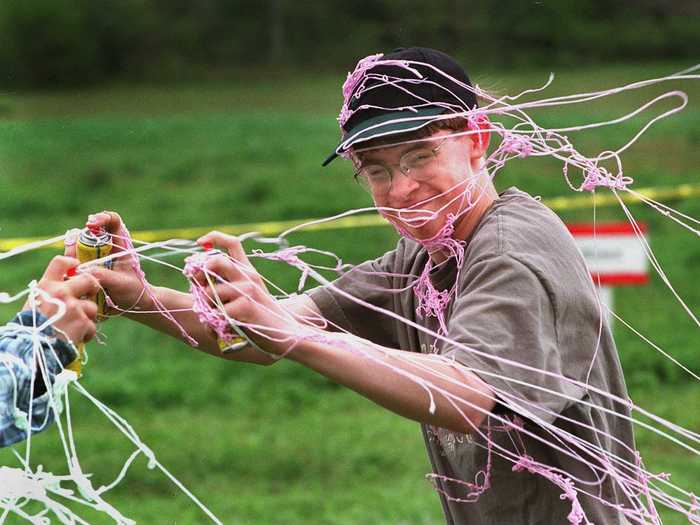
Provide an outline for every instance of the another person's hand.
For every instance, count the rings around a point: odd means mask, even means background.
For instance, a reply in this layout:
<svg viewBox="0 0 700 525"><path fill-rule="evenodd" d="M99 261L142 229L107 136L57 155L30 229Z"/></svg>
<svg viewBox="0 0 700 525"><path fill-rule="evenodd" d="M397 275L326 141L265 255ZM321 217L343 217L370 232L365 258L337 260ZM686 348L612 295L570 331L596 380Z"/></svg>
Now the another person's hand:
<svg viewBox="0 0 700 525"><path fill-rule="evenodd" d="M255 325L257 334L250 330L245 331L261 348L271 353L282 354L289 348L289 341L278 341L287 338L293 339L294 335L300 334L301 325L280 304L268 291L261 277L249 261L238 238L214 231L198 239L197 243L203 246L216 246L227 252L229 256L218 254L210 256L205 263L205 269L209 276L209 281L204 272L200 272L193 277L204 288L207 295L211 298L211 304L216 307L215 296L223 303L226 314L240 323Z"/></svg>
<svg viewBox="0 0 700 525"><path fill-rule="evenodd" d="M65 312L53 325L57 336L63 339L67 339L76 344L88 341L94 337L96 332L95 320L97 313L97 304L88 298L96 296L100 286L96 278L89 274L81 274L65 279L70 269L74 268L80 264L77 259L63 256L55 256L47 267L43 276L38 283L39 288L64 304ZM49 318L57 313L60 307L38 295L37 299L37 309L44 315ZM28 310L33 308L29 299L23 309Z"/></svg>
<svg viewBox="0 0 700 525"><path fill-rule="evenodd" d="M145 293L144 286L134 269L132 256L123 256L113 259L111 269L98 266L91 268L90 273L97 278L111 300L121 311L128 311L134 309L150 309L149 296ZM102 228L112 235L113 246L111 254L126 251L126 241L121 235L123 234L121 217L116 213L111 211L97 213L89 216L86 226ZM75 244L66 244L66 255L75 256Z"/></svg>

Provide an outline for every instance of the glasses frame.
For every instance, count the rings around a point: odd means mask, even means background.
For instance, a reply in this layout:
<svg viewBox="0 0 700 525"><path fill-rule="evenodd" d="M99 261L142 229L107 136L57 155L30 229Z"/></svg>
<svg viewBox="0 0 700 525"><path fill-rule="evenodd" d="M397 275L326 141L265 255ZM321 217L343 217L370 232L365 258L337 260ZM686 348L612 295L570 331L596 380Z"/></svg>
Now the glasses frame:
<svg viewBox="0 0 700 525"><path fill-rule="evenodd" d="M404 176L414 179L411 175L411 169L416 169L412 167L406 167L404 161L405 158L421 150L421 148L415 148L404 153L400 158L398 163L387 163L379 161L374 161L360 168L354 172L354 176L355 182L368 192L373 195L383 196L388 194L391 190L394 177L394 168L397 168ZM369 182L361 182L366 179L361 172L370 166L379 166L385 170L389 177L389 184L386 191L378 194L372 190ZM440 141L434 148L426 148L426 151L430 151L432 157L426 165L432 163L433 160L437 158L439 150L447 140L452 137L449 136L445 137L438 137L424 141L426 142L434 140Z"/></svg>

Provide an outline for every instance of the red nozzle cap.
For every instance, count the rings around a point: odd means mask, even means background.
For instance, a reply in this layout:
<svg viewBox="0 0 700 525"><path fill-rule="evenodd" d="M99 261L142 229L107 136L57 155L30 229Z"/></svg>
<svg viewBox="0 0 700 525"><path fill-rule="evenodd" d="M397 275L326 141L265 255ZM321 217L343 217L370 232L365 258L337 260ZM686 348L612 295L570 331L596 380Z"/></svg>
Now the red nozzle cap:
<svg viewBox="0 0 700 525"><path fill-rule="evenodd" d="M68 269L66 273L67 277L74 277L77 273L77 267L72 267Z"/></svg>
<svg viewBox="0 0 700 525"><path fill-rule="evenodd" d="M214 248L214 244L211 242L206 242L202 244L202 246L205 251L209 251L213 249Z"/></svg>

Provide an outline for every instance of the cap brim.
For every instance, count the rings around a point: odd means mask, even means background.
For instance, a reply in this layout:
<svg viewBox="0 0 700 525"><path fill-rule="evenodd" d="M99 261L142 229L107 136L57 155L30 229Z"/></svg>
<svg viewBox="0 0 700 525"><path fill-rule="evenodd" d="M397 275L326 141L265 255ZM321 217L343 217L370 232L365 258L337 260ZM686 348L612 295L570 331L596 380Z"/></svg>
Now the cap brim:
<svg viewBox="0 0 700 525"><path fill-rule="evenodd" d="M421 108L416 111L402 111L387 113L364 121L344 135L342 140L329 157L324 160L321 166L326 166L338 156L341 152L346 151L356 144L378 138L417 130L430 123L438 116L444 113L447 109L440 107Z"/></svg>

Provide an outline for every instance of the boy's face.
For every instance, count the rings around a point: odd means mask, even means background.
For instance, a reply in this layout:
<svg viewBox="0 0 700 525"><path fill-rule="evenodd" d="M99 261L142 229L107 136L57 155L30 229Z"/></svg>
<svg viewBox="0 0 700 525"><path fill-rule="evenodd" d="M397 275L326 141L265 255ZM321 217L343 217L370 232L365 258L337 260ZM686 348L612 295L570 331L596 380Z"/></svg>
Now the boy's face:
<svg viewBox="0 0 700 525"><path fill-rule="evenodd" d="M393 208L400 211L379 210L381 214L390 222L406 230L416 239L429 239L437 234L444 225L449 214L457 215L469 206L468 190L473 182L472 141L468 136L449 136L454 133L445 129L432 134L427 141L402 144L363 152L357 155L359 163L354 167L358 168L375 164L386 167L392 176L389 188L370 188L376 206L382 208ZM406 159L410 159L417 149L426 152L435 150L429 162L418 169L410 170L407 176L399 169L399 165L406 166Z"/></svg>

